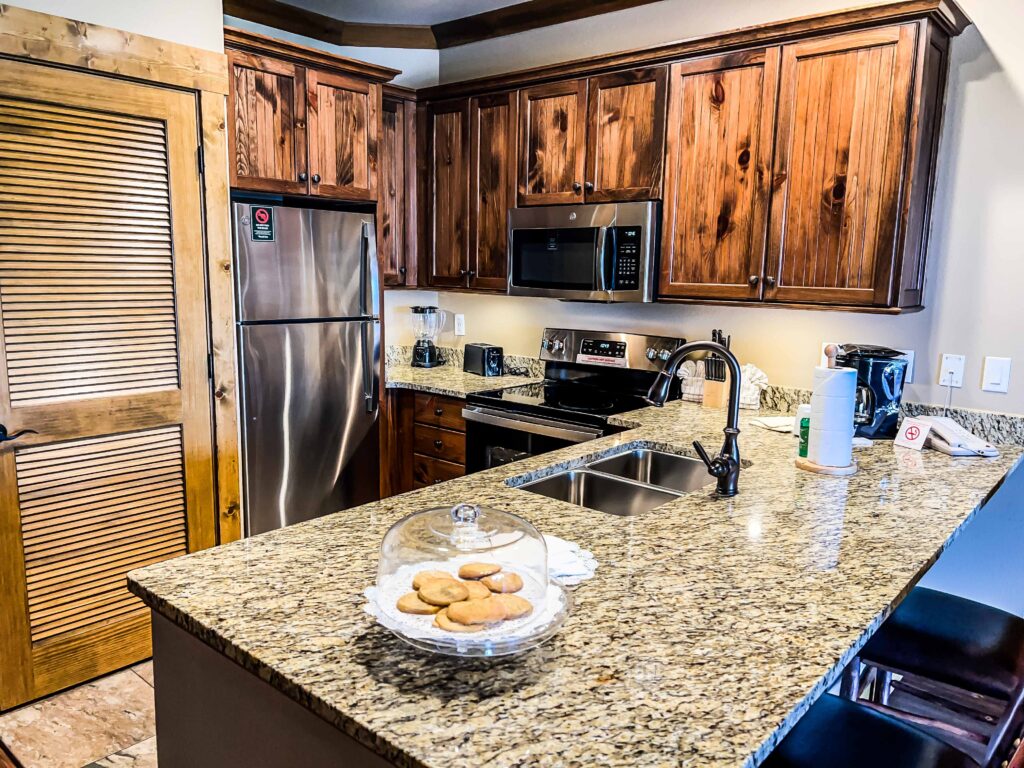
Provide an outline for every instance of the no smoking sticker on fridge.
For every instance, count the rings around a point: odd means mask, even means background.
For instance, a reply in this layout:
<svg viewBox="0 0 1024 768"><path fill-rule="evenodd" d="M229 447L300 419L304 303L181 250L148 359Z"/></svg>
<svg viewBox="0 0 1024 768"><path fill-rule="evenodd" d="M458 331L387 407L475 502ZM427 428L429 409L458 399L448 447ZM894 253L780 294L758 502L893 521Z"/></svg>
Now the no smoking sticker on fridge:
<svg viewBox="0 0 1024 768"><path fill-rule="evenodd" d="M272 207L266 206L251 206L250 213L251 239L254 241L275 241L274 220L274 211Z"/></svg>

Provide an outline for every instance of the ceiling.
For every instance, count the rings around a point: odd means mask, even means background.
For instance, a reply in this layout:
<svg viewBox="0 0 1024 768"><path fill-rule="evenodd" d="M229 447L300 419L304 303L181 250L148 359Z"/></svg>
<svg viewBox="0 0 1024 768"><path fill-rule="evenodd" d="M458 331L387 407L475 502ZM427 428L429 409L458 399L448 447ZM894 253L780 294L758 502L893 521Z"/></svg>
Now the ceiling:
<svg viewBox="0 0 1024 768"><path fill-rule="evenodd" d="M520 4L518 0L285 0L289 4L327 16L352 22L362 23L404 25L432 25L513 5Z"/></svg>

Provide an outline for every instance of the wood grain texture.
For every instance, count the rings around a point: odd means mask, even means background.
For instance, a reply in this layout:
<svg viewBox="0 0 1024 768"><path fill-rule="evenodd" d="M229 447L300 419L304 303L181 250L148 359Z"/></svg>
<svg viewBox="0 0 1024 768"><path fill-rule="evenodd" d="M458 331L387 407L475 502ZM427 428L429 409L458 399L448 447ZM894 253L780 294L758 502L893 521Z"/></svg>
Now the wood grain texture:
<svg viewBox="0 0 1024 768"><path fill-rule="evenodd" d="M899 211L900 187L904 171L910 90L917 29L911 23L783 46L777 143L773 183L771 232L765 295L766 300L844 304L885 305L890 303Z"/></svg>
<svg viewBox="0 0 1024 768"><path fill-rule="evenodd" d="M32 428L39 432L0 447L0 591L0 707L7 707L135 661L148 644L147 630L114 586L119 568L140 552L154 552L173 539L178 554L183 529L189 551L215 544L213 452L207 360L206 269L197 151L200 142L195 94L34 64L1 61L0 70L0 130L0 382L0 417L10 429ZM128 448L124 455L110 449L114 443ZM66 185L55 185L60 173L68 176Z"/></svg>
<svg viewBox="0 0 1024 768"><path fill-rule="evenodd" d="M407 200L406 193L406 146L407 138L406 101L384 98L382 106L382 121L378 186L377 239L381 279L385 286L405 286L409 271L407 265L407 233L405 221Z"/></svg>
<svg viewBox="0 0 1024 768"><path fill-rule="evenodd" d="M588 85L587 153L585 193L587 202L604 202L657 199L661 197L668 67L652 67L589 78Z"/></svg>
<svg viewBox="0 0 1024 768"><path fill-rule="evenodd" d="M759 299L767 230L767 216L776 91L778 82L779 48L771 48L674 64L671 70L661 270L659 288L660 295L687 298L710 298Z"/></svg>
<svg viewBox="0 0 1024 768"><path fill-rule="evenodd" d="M518 191L517 201L519 205L573 203L583 201L583 177L585 170L587 81L573 80L519 90L520 132Z"/></svg>
<svg viewBox="0 0 1024 768"><path fill-rule="evenodd" d="M418 424L443 428L449 430L460 431L464 432L466 428L465 421L461 414L465 403L460 399L424 393L416 393L413 401L414 415L414 421Z"/></svg>
<svg viewBox="0 0 1024 768"><path fill-rule="evenodd" d="M449 83L420 90L418 95L425 100L451 99L511 89L528 87L560 80L591 76L633 68L669 63L698 56L717 55L753 48L792 42L811 37L835 34L887 24L896 24L926 19L944 34L952 36L960 34L971 22L955 3L945 0L905 0L891 3L882 3L824 14L810 15L693 38L660 46L589 57L502 74Z"/></svg>
<svg viewBox="0 0 1024 768"><path fill-rule="evenodd" d="M433 485L466 475L465 465L415 453L412 457L412 470L413 480L411 489L417 489Z"/></svg>
<svg viewBox="0 0 1024 768"><path fill-rule="evenodd" d="M373 201L377 199L378 147L380 133L381 97L380 85L341 75L309 69L306 74L309 150L310 189L313 194L340 199Z"/></svg>
<svg viewBox="0 0 1024 768"><path fill-rule="evenodd" d="M429 285L440 287L465 286L468 269L468 228L469 190L468 179L469 111L467 100L429 105L427 112L428 167L427 172L428 195L427 238L427 279Z"/></svg>
<svg viewBox="0 0 1024 768"><path fill-rule="evenodd" d="M466 437L465 433L428 426L421 424L416 424L414 431L413 446L414 452L420 454L459 464L465 464Z"/></svg>
<svg viewBox="0 0 1024 768"><path fill-rule="evenodd" d="M207 255L206 267L209 302L210 343L213 366L214 423L216 456L218 543L226 543L241 538L241 495L239 465L239 428L235 342L234 291L228 175L228 132L227 99L223 94L199 93L202 142L207 172L202 176Z"/></svg>
<svg viewBox="0 0 1024 768"><path fill-rule="evenodd" d="M229 54L232 82L229 104L230 168L231 186L240 189L281 193L304 194L308 192L305 69L270 57L230 50Z"/></svg>
<svg viewBox="0 0 1024 768"><path fill-rule="evenodd" d="M381 424L381 450L382 462L381 485L381 499L413 490L413 475L412 462L408 459L412 454L412 438L414 431L415 393L411 390L400 389L387 391L384 400L383 416Z"/></svg>
<svg viewBox="0 0 1024 768"><path fill-rule="evenodd" d="M190 89L226 94L228 90L227 62L223 54L97 25L28 10L0 3L0 54L14 58L29 59Z"/></svg>
<svg viewBox="0 0 1024 768"><path fill-rule="evenodd" d="M506 291L508 274L507 225L508 210L515 206L516 184L516 158L517 100L514 92L474 98L470 103L471 146L470 159L469 285L470 289Z"/></svg>

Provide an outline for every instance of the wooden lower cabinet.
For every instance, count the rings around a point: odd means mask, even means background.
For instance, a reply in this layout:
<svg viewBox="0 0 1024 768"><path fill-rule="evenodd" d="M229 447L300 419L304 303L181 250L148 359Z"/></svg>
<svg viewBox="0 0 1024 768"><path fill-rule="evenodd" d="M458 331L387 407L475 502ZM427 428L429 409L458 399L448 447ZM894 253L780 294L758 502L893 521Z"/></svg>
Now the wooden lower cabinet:
<svg viewBox="0 0 1024 768"><path fill-rule="evenodd" d="M388 393L387 412L384 443L387 447L382 458L386 470L383 474L382 496L386 497L435 484L465 475L466 424L460 413L465 403L461 399L406 390L393 390Z"/></svg>
<svg viewBox="0 0 1024 768"><path fill-rule="evenodd" d="M195 93L41 65L2 60L0 64L0 140L19 171L0 174L3 225L0 232L0 421L13 438L0 444L0 709L6 709L141 660L150 654L149 610L125 588L127 571L213 545L216 541L213 435L208 360L203 212L196 150L200 142Z"/></svg>

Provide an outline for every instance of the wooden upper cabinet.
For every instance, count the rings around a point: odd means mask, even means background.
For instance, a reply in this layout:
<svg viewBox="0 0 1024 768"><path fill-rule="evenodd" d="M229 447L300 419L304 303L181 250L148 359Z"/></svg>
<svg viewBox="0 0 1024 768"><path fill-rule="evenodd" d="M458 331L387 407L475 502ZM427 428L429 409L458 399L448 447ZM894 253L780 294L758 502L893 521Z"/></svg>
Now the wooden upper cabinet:
<svg viewBox="0 0 1024 768"><path fill-rule="evenodd" d="M759 300L767 229L767 218L776 90L778 81L779 49L775 47L673 64L670 77L660 292L665 297Z"/></svg>
<svg viewBox="0 0 1024 768"><path fill-rule="evenodd" d="M584 201L583 183L585 170L587 81L583 79L553 83L525 88L519 91L520 129L520 155L519 160L518 205L576 203Z"/></svg>
<svg viewBox="0 0 1024 768"><path fill-rule="evenodd" d="M588 202L601 202L656 199L661 196L662 164L664 149L667 67L659 66L594 77L588 80L588 124L585 195Z"/></svg>
<svg viewBox="0 0 1024 768"><path fill-rule="evenodd" d="M910 108L918 25L913 23L850 33L783 46L769 257L765 299L775 301L851 305L888 306L897 301L892 288L902 251L897 246L901 198L907 155Z"/></svg>
<svg viewBox="0 0 1024 768"><path fill-rule="evenodd" d="M307 194L305 69L288 62L244 52L228 50L232 81L229 99L230 173L232 186L258 191L299 194Z"/></svg>
<svg viewBox="0 0 1024 768"><path fill-rule="evenodd" d="M309 132L309 169L310 191L314 194L356 200L377 200L378 148L381 105L381 85L349 76L308 69L306 75L307 101Z"/></svg>
<svg viewBox="0 0 1024 768"><path fill-rule="evenodd" d="M517 104L515 92L474 98L470 101L470 180L469 287L505 291L508 271L507 236L508 210L515 206L515 171L517 116Z"/></svg>
<svg viewBox="0 0 1024 768"><path fill-rule="evenodd" d="M382 103L382 128L379 155L377 226L377 244L383 285L389 286L403 286L415 283L410 256L415 244L414 218L410 218L412 201L408 186L415 173L414 120L415 104L399 99L384 99Z"/></svg>
<svg viewBox="0 0 1024 768"><path fill-rule="evenodd" d="M468 270L468 191L469 109L467 100L431 104L427 109L426 119L427 177L427 261L425 268L428 284L441 287L465 287Z"/></svg>

